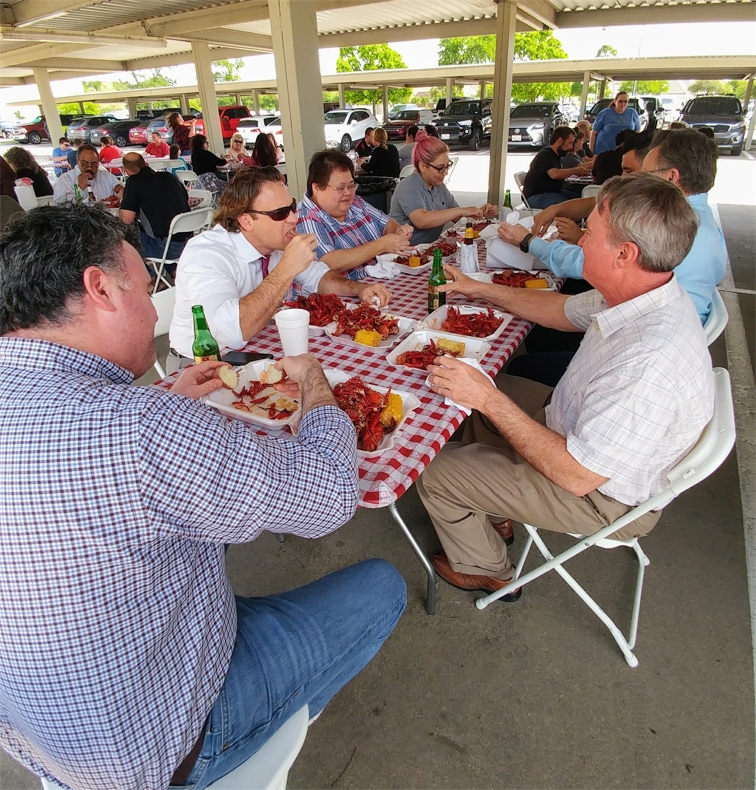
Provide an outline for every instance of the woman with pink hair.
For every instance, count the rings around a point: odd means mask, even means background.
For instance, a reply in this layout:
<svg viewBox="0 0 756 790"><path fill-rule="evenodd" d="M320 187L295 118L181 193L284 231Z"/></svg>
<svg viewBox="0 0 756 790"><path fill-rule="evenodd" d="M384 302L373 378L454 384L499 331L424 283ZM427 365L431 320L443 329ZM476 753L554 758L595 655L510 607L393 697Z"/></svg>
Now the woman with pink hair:
<svg viewBox="0 0 756 790"><path fill-rule="evenodd" d="M495 216L498 212L496 206L486 204L480 208L474 206L460 207L443 182L450 166L448 146L437 138L418 134L412 154L412 160L415 170L410 176L401 180L397 186L391 202L390 217L400 225L411 224L415 229L410 240L412 244L429 243L435 241L440 235L446 223L453 223L464 217L479 219L485 216Z"/></svg>

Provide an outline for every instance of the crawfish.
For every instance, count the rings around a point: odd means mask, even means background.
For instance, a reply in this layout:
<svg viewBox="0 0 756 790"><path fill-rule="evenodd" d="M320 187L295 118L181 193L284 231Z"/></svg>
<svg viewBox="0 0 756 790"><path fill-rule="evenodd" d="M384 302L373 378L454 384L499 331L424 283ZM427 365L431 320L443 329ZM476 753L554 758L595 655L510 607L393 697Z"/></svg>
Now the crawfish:
<svg viewBox="0 0 756 790"><path fill-rule="evenodd" d="M398 319L389 318L370 305L363 303L351 310L344 310L338 317L336 330L334 332L335 337L346 334L354 338L358 330L367 330L379 332L383 340L387 339L391 334L398 334L399 330Z"/></svg>
<svg viewBox="0 0 756 790"><path fill-rule="evenodd" d="M371 452L378 448L383 439L385 430L380 421L380 415L386 404L387 396L377 392L365 384L361 377L355 376L345 382L336 385L333 389L339 407L345 412L352 422L356 430L358 449Z"/></svg>
<svg viewBox="0 0 756 790"><path fill-rule="evenodd" d="M501 324L503 319L496 316L491 308L486 308L486 312L463 313L453 306L448 306L447 316L441 328L447 332L482 338L492 334Z"/></svg>
<svg viewBox="0 0 756 790"><path fill-rule="evenodd" d="M456 357L456 354L437 347L433 339L431 337L428 344L421 349L405 352L399 355L396 360L397 364L412 368L416 368L424 370L435 361L436 357L446 353Z"/></svg>
<svg viewBox="0 0 756 790"><path fill-rule="evenodd" d="M317 293L313 293L306 297L300 295L294 300L284 302L284 307L306 309L310 314L310 322L311 326L323 327L337 319L340 314L345 311L345 304L334 294L321 295Z"/></svg>

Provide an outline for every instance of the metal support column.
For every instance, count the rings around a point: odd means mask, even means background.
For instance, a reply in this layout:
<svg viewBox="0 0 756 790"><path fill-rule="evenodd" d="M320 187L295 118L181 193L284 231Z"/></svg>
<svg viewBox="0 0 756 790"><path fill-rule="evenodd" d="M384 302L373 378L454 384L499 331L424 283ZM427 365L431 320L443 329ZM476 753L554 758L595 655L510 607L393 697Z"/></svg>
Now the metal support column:
<svg viewBox="0 0 756 790"><path fill-rule="evenodd" d="M583 81L580 104L579 119L585 118L587 106L587 102L591 73L589 72L584 72Z"/></svg>
<svg viewBox="0 0 756 790"><path fill-rule="evenodd" d="M208 139L210 150L221 154L224 149L224 144L218 111L218 106L212 70L212 59L209 45L205 42L193 41L191 45L194 58L200 99L203 115L205 135Z"/></svg>
<svg viewBox="0 0 756 790"><path fill-rule="evenodd" d="M181 93L179 97L180 111L182 116L189 116L190 109L189 100L187 94Z"/></svg>
<svg viewBox="0 0 756 790"><path fill-rule="evenodd" d="M745 140L744 147L746 151L751 148L753 141L754 134L754 130L756 126L756 111L752 115Z"/></svg>
<svg viewBox="0 0 756 790"><path fill-rule="evenodd" d="M128 110L130 119L137 119L137 102L136 98L128 98L127 101Z"/></svg>
<svg viewBox="0 0 756 790"><path fill-rule="evenodd" d="M504 199L507 151L514 56L514 45L517 20L515 3L508 0L499 0L497 4L496 33L496 50L493 83L495 87L493 102L488 194L488 202L502 207Z"/></svg>
<svg viewBox="0 0 756 790"><path fill-rule="evenodd" d="M256 89L252 91L253 106L254 114L259 116L260 112L259 93Z"/></svg>
<svg viewBox="0 0 756 790"><path fill-rule="evenodd" d="M382 108L383 112L382 121L383 126L388 120L388 85L383 85Z"/></svg>
<svg viewBox="0 0 756 790"><path fill-rule="evenodd" d="M753 81L753 75L750 75L747 81L745 94L744 99L742 106L744 111L747 110L750 99L752 95Z"/></svg>
<svg viewBox="0 0 756 790"><path fill-rule="evenodd" d="M338 85L338 99L340 108L345 108L345 94L344 85L340 82Z"/></svg>
<svg viewBox="0 0 756 790"><path fill-rule="evenodd" d="M480 99L482 100L486 98L486 96L487 82L484 80L480 82Z"/></svg>
<svg viewBox="0 0 756 790"><path fill-rule="evenodd" d="M451 104L453 97L453 82L452 78L446 78L446 98L447 108Z"/></svg>
<svg viewBox="0 0 756 790"><path fill-rule="evenodd" d="M322 80L320 70L316 13L317 0L268 0L269 11L277 80L279 104L283 125L283 134L286 145L286 158L288 186L294 198L301 199L305 194L309 161L314 153L325 148L325 134L323 120Z"/></svg>
<svg viewBox="0 0 756 790"><path fill-rule="evenodd" d="M600 81L599 86L599 90L597 100L603 99L605 95L607 84L606 77Z"/></svg>
<svg viewBox="0 0 756 790"><path fill-rule="evenodd" d="M50 85L49 75L46 69L42 68L33 68L33 75L38 88L43 112L47 126L50 138L50 142L57 147L59 138L63 136L62 126L56 103Z"/></svg>

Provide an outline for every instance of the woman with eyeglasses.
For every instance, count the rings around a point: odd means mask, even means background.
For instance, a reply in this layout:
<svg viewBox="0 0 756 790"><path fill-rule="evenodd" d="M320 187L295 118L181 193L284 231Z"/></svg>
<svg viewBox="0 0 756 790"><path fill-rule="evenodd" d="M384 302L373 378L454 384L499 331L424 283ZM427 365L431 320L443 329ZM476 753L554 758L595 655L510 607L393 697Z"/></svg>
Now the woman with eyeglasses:
<svg viewBox="0 0 756 790"><path fill-rule="evenodd" d="M641 123L638 113L628 105L629 100L627 92L621 91L616 95L613 105L599 112L594 123L590 141L590 147L595 155L614 149L616 136L625 130L640 131Z"/></svg>
<svg viewBox="0 0 756 790"><path fill-rule="evenodd" d="M223 158L230 163L235 162L250 167L253 163L252 158L246 154L245 146L243 137L238 133L234 133L231 138L230 144L230 148L224 153Z"/></svg>
<svg viewBox="0 0 756 790"><path fill-rule="evenodd" d="M316 257L333 270L344 274L349 279L358 280L365 276L365 265L374 263L376 254L397 253L410 249L409 238L413 230L411 226L402 226L355 194L354 165L348 156L333 148L315 153L311 160L308 174L307 193L299 205L298 233L313 233L317 239Z"/></svg>
<svg viewBox="0 0 756 790"><path fill-rule="evenodd" d="M412 244L431 243L440 236L446 223L453 223L464 217L479 219L485 216L497 216L497 207L487 203L481 208L473 206L460 207L443 181L451 166L448 146L437 138L419 135L412 156L415 172L400 181L391 200L390 218L401 224L409 223L415 229L410 240Z"/></svg>

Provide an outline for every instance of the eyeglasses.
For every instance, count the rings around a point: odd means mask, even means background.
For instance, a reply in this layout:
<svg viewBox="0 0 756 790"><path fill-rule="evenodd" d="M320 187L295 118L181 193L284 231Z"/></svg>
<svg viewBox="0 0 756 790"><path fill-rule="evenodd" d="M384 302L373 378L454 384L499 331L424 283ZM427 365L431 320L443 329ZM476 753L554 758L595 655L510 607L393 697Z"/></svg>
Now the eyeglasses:
<svg viewBox="0 0 756 790"><path fill-rule="evenodd" d="M269 211L252 209L247 213L254 214L261 214L269 217L276 222L281 222L287 219L290 214L296 214L297 208L296 199L293 199L290 205Z"/></svg>
<svg viewBox="0 0 756 790"><path fill-rule="evenodd" d="M429 163L423 163L427 165L427 166L432 168L440 173L448 171L452 167L452 163L449 162L445 165L441 166L437 166Z"/></svg>
<svg viewBox="0 0 756 790"><path fill-rule="evenodd" d="M329 184L327 186L335 191L339 194L342 195L348 192L352 192L356 190L356 186L355 182L350 182L352 183L346 185L342 185L335 187Z"/></svg>
<svg viewBox="0 0 756 790"><path fill-rule="evenodd" d="M616 99L615 104L628 104L628 100L617 100Z"/></svg>

